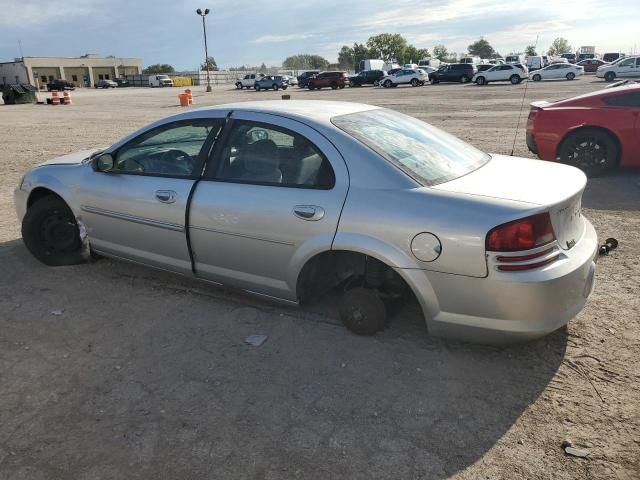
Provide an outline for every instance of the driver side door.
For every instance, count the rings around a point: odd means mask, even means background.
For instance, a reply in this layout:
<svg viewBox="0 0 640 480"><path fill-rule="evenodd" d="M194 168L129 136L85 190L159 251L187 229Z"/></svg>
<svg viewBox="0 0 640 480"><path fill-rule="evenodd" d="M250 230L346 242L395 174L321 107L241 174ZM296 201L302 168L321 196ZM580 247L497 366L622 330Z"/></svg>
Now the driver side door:
<svg viewBox="0 0 640 480"><path fill-rule="evenodd" d="M185 120L162 125L145 132L110 153L114 159L113 168L108 171L95 171L91 168L87 168L81 183L78 187L82 217L92 249L97 252L184 274L191 275L191 261L186 238L185 217L188 200L195 181L201 174L206 156L222 124L222 118Z"/></svg>

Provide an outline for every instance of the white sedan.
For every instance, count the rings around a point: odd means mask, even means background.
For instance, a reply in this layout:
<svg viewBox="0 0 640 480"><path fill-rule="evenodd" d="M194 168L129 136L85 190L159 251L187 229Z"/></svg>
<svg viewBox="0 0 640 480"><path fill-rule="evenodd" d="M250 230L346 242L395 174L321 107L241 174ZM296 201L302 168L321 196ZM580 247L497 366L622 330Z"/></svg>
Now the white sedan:
<svg viewBox="0 0 640 480"><path fill-rule="evenodd" d="M580 66L568 63L555 63L531 73L529 76L530 80L537 81L551 79L561 79L574 80L576 77L584 74L584 68Z"/></svg>
<svg viewBox="0 0 640 480"><path fill-rule="evenodd" d="M429 81L429 74L424 70L420 68L416 69L402 69L391 75L387 75L380 80L380 85L386 88L395 87L402 84L407 84L415 87L424 85L425 83Z"/></svg>
<svg viewBox="0 0 640 480"><path fill-rule="evenodd" d="M517 64L504 64L502 65L497 65L487 70L476 73L472 79L477 85L485 85L490 82L501 81L508 81L514 84L518 84L523 80L527 78L527 71L525 66Z"/></svg>

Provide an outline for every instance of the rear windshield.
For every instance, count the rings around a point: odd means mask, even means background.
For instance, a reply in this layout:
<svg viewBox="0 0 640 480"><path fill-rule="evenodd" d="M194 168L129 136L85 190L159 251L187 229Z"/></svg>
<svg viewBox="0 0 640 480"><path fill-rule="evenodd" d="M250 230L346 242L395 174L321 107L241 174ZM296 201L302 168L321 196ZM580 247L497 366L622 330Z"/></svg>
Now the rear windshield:
<svg viewBox="0 0 640 480"><path fill-rule="evenodd" d="M490 156L457 138L426 123L414 118L394 111L383 109L376 109L334 117L330 120L335 126L349 134L395 165L423 186L431 186L446 182L470 173L489 161Z"/></svg>

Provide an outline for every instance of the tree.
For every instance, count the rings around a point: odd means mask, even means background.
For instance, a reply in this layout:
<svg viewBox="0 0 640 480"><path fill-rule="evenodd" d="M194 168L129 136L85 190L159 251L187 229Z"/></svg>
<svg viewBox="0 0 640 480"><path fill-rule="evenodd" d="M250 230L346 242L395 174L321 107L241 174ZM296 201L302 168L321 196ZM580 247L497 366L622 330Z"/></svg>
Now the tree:
<svg viewBox="0 0 640 480"><path fill-rule="evenodd" d="M413 46L414 45L409 45L405 51L405 56L402 63L418 63L419 60L427 58L430 56L428 49L424 48L425 49L419 49Z"/></svg>
<svg viewBox="0 0 640 480"><path fill-rule="evenodd" d="M535 56L539 55L537 53L534 45L528 45L525 49L525 55L528 56Z"/></svg>
<svg viewBox="0 0 640 480"><path fill-rule="evenodd" d="M495 51L488 41L481 37L479 40L475 42L468 46L468 53L473 56L477 56L481 58L495 58L497 55Z"/></svg>
<svg viewBox="0 0 640 480"><path fill-rule="evenodd" d="M370 37L367 41L366 45L372 58L379 58L387 62L394 60L401 62L405 59L406 54L406 50L408 46L406 39L399 34L385 33Z"/></svg>
<svg viewBox="0 0 640 480"><path fill-rule="evenodd" d="M449 54L446 47L444 45L440 44L435 46L434 47L433 52L433 56L439 60L444 61L448 58Z"/></svg>
<svg viewBox="0 0 640 480"><path fill-rule="evenodd" d="M343 69L350 70L354 69L355 65L354 56L354 50L350 46L344 45L338 54L338 65Z"/></svg>
<svg viewBox="0 0 640 480"><path fill-rule="evenodd" d="M263 62L259 68L258 71L262 73L266 73L268 69L268 68L264 62Z"/></svg>
<svg viewBox="0 0 640 480"><path fill-rule="evenodd" d="M207 64L208 66L208 70L213 71L218 71L219 69L215 60L214 57L210 56L207 59L206 63L202 63L199 70L203 71L207 70Z"/></svg>
<svg viewBox="0 0 640 480"><path fill-rule="evenodd" d="M572 51L572 47L566 39L562 37L558 37L553 41L548 50L548 55L552 56L556 56L561 55Z"/></svg>
<svg viewBox="0 0 640 480"><path fill-rule="evenodd" d="M302 54L287 57L283 62L282 67L288 69L313 69L322 70L327 68L329 64L329 61L318 55Z"/></svg>
<svg viewBox="0 0 640 480"><path fill-rule="evenodd" d="M171 65L167 64L155 64L147 67L143 70L143 74L157 74L174 73L175 69Z"/></svg>

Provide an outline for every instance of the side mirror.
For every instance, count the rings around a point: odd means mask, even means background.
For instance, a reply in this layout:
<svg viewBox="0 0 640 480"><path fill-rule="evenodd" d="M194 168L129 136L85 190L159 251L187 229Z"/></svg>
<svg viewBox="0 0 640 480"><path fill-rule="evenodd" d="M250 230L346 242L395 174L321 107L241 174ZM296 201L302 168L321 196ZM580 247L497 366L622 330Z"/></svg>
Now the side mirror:
<svg viewBox="0 0 640 480"><path fill-rule="evenodd" d="M105 173L110 171L114 168L115 162L113 156L107 153L99 156L93 159L92 163L92 167L94 171L101 172Z"/></svg>

